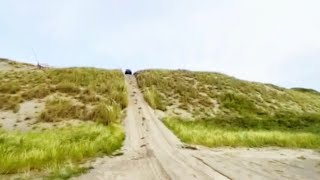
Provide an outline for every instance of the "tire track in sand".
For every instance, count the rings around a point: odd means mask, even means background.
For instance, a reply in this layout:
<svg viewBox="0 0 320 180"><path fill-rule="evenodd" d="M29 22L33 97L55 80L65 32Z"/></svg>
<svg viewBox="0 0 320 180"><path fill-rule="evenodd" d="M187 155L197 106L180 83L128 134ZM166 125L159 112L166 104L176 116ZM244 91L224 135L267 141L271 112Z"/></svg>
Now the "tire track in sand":
<svg viewBox="0 0 320 180"><path fill-rule="evenodd" d="M230 179L213 170L208 166L203 163L192 156L189 151L182 149L182 144L162 123L155 115L153 110L148 105L145 101L142 94L138 88L136 80L134 76L126 76L126 81L128 89L129 102L127 110L127 116L124 121L126 134L126 139L122 148L124 155L116 157L107 157L99 159L93 164L94 169L90 171L90 172L79 177L76 179L88 179L92 180L97 179L143 179L147 180L152 179L181 179L185 180L192 179Z"/></svg>

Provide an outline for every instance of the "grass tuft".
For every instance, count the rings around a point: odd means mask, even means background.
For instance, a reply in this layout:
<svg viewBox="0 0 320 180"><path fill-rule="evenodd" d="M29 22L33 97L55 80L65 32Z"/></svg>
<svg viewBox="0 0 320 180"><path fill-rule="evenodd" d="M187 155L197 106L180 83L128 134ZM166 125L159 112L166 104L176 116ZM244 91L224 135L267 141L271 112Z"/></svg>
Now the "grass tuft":
<svg viewBox="0 0 320 180"><path fill-rule="evenodd" d="M85 116L86 111L86 107L83 105L79 105L75 104L68 99L64 99L58 98L59 99L49 100L46 103L45 109L40 115L38 119L39 121L50 122L55 122L60 121L64 119L83 119Z"/></svg>
<svg viewBox="0 0 320 180"><path fill-rule="evenodd" d="M22 100L21 96L17 95L8 95L0 94L0 110L14 110L12 111L16 112L18 111L20 106L19 105L22 101Z"/></svg>
<svg viewBox="0 0 320 180"><path fill-rule="evenodd" d="M4 84L0 86L0 93L11 94L15 94L20 91L21 88L20 88L19 84L15 81L11 82L3 83Z"/></svg>
<svg viewBox="0 0 320 180"><path fill-rule="evenodd" d="M27 91L22 92L22 96L24 100L41 99L46 97L52 93L55 92L51 90L48 86L49 85L41 84L37 86L31 88Z"/></svg>
<svg viewBox="0 0 320 180"><path fill-rule="evenodd" d="M86 167L81 167L72 163L70 163L67 165L60 166L52 170L50 171L52 171L48 177L46 178L48 179L57 180L55 179L63 180L67 180L73 177L76 177L81 175L82 174L86 173L90 168Z"/></svg>
<svg viewBox="0 0 320 180"><path fill-rule="evenodd" d="M65 82L62 82L58 84L57 83L56 90L63 93L72 94L80 93L80 89L79 88L75 83L69 82L63 81Z"/></svg>
<svg viewBox="0 0 320 180"><path fill-rule="evenodd" d="M152 108L157 109L164 111L166 110L166 105L165 105L161 96L154 87L153 87L146 89L144 93L144 97L145 99L149 104Z"/></svg>
<svg viewBox="0 0 320 180"><path fill-rule="evenodd" d="M95 106L93 110L89 114L87 118L92 120L103 124L108 125L112 123L120 123L121 108L120 106L116 104L112 105L107 105L104 103L99 103L99 104Z"/></svg>

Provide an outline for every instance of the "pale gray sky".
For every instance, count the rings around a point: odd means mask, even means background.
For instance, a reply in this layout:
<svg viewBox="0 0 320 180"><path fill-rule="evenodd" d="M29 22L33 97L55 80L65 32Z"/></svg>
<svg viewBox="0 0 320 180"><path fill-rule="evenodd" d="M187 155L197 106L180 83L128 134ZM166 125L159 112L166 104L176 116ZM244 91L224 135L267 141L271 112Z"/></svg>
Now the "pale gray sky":
<svg viewBox="0 0 320 180"><path fill-rule="evenodd" d="M320 74L320 1L316 0L199 0L156 0L152 1L146 0L57 0L53 1L37 0L1 0L0 11L0 56L34 63L32 48L36 51L39 61L56 66L92 66L108 68L131 68L135 70L147 68L168 68L175 69L182 68L194 70L219 71L242 79L272 83L288 87L301 86L320 90L319 78Z"/></svg>

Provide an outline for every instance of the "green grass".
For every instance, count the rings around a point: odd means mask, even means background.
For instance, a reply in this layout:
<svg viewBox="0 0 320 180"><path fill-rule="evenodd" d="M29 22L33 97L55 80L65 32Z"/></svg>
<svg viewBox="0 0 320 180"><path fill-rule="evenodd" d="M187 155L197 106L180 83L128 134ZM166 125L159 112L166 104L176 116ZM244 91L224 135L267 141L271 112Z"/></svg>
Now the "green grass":
<svg viewBox="0 0 320 180"><path fill-rule="evenodd" d="M29 132L25 133L19 132L8 132L0 131L0 174L4 174L21 173L32 170L42 170L49 171L56 174L63 173L64 168L69 167L71 172L70 163L75 169L79 168L75 165L80 162L84 162L84 160L102 155L109 155L116 150L120 148L124 139L124 133L122 128L118 125L105 126L97 124L87 124L82 126L47 130L40 132Z"/></svg>
<svg viewBox="0 0 320 180"><path fill-rule="evenodd" d="M231 128L220 127L213 124L209 122L194 122L179 120L175 118L166 118L164 122L182 141L187 143L194 144L202 145L210 147L219 147L223 146L236 147L266 147L271 146L295 148L309 148L313 149L320 148L320 124L313 128L313 129L289 130L280 129L276 130L275 129L269 130L253 128L249 129L239 128L235 127Z"/></svg>
<svg viewBox="0 0 320 180"><path fill-rule="evenodd" d="M318 141L315 141L314 137L318 137L319 132L315 132L313 127L319 127L320 121L320 94L315 90L300 88L288 89L276 86L276 85L245 81L233 77L218 73L202 72L195 72L183 70L172 71L170 70L145 70L135 74L137 78L139 87L142 89L147 101L156 110L160 106L164 106L163 110L168 109L168 105L175 105L191 114L192 118L186 121L195 121L190 125L183 121L183 117L171 118L167 119L166 123L179 137L187 142L211 146L255 146L307 147L310 148L319 147ZM149 100L150 89L152 89L152 94L160 94L161 101L155 106L153 102ZM216 140L222 136L216 136L217 132L225 132L223 138L228 138L231 140L224 143ZM309 137L304 144L301 137ZM176 115L166 113L167 117L176 116ZM294 132L300 132L296 136ZM251 137L253 142L249 142ZM288 142L291 138L292 143Z"/></svg>

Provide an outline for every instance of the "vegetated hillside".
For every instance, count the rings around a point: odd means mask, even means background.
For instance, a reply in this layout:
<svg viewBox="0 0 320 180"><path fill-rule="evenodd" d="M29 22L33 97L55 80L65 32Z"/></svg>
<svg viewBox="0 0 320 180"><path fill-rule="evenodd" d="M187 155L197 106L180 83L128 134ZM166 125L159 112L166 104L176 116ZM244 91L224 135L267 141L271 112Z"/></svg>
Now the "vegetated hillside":
<svg viewBox="0 0 320 180"><path fill-rule="evenodd" d="M124 137L124 132L120 124L123 114L122 110L127 106L127 93L122 72L118 70L107 70L91 68L80 68L48 69L38 70L34 68L15 71L0 71L0 157L0 179L1 175L25 172L39 171L50 177L57 178L65 178L85 171L78 164L89 158L111 153L120 148ZM15 62L7 61L11 64L20 64Z"/></svg>
<svg viewBox="0 0 320 180"><path fill-rule="evenodd" d="M55 95L54 98L48 98L46 102L46 109L39 118L39 120L48 121L58 121L65 116L65 119L71 118L100 121L99 117L95 117L96 114L93 110L99 111L100 105L111 106L112 111L117 111L119 115L121 111L127 104L127 96L123 76L121 71L114 70L110 71L91 68L67 68L65 69L47 69L43 71L39 70L0 73L1 84L0 89L0 109L5 110L11 110L18 111L21 103L25 101L29 101L35 99L43 99ZM117 117L113 118L103 119L107 125L109 121L118 119ZM50 111L59 107L64 107L58 112ZM93 113L90 117L90 112ZM62 112L64 110L67 112Z"/></svg>
<svg viewBox="0 0 320 180"><path fill-rule="evenodd" d="M26 70L35 69L35 66L31 64L26 63L18 62L3 58L0 58L0 71L17 71Z"/></svg>
<svg viewBox="0 0 320 180"><path fill-rule="evenodd" d="M194 72L182 70L177 71L161 70L147 70L136 73L138 84L143 91L146 99L153 108L165 111L166 120L166 124L175 131L181 133L182 129L174 129L177 123L186 128L191 132L189 128L193 127L204 128L202 134L208 130L208 134L215 134L209 128L221 128L225 130L258 130L275 130L283 132L288 131L292 131L307 132L318 136L320 131L320 95L315 91L303 89L286 89L274 85L251 82L240 80L220 73L198 72ZM250 144L238 141L240 139L234 138L235 142L230 143L206 142L198 142L190 137L184 137L190 142L213 146L220 145L243 145L256 146L271 145L282 146L305 147L319 147L320 141L315 139L303 145L295 142L296 144L277 143L277 140L267 140L263 143L258 145ZM189 122L191 120L196 122Z"/></svg>

